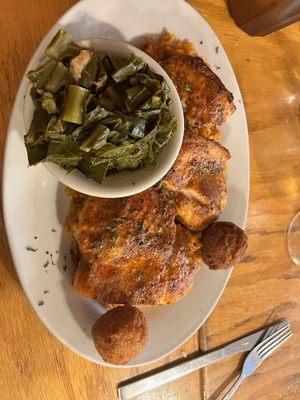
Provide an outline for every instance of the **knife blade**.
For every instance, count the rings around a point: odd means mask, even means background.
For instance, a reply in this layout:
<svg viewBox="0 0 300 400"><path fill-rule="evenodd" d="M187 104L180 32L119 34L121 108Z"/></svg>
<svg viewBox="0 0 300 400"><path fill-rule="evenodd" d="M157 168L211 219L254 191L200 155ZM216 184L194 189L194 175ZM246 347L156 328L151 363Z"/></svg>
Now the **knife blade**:
<svg viewBox="0 0 300 400"><path fill-rule="evenodd" d="M187 360L181 361L176 365L162 369L147 372L147 373L126 381L120 383L118 390L118 395L120 400L127 400L146 392L154 389L162 385L184 376L194 371L202 368L231 355L246 351L250 351L262 338L266 337L274 331L288 324L288 321L282 321L249 335L238 340L213 351Z"/></svg>

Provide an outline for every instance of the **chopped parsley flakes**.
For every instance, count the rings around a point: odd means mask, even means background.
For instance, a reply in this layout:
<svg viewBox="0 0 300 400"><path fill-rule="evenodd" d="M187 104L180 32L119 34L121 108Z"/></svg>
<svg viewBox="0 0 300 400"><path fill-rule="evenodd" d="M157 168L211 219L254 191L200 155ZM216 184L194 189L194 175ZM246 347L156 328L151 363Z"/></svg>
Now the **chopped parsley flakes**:
<svg viewBox="0 0 300 400"><path fill-rule="evenodd" d="M31 247L33 246L26 246L26 250L29 251L35 252L39 249L35 248Z"/></svg>

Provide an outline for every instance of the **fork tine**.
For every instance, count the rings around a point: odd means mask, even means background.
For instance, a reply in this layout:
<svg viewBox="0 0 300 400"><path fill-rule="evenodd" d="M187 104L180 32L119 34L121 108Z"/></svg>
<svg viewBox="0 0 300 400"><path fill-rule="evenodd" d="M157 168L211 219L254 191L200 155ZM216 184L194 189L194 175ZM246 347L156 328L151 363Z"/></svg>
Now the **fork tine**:
<svg viewBox="0 0 300 400"><path fill-rule="evenodd" d="M286 331L290 329L290 325L288 324L287 324L281 328L277 330L273 333L269 335L265 338L257 345L256 350L258 351L267 343L272 339L278 335L282 332Z"/></svg>
<svg viewBox="0 0 300 400"><path fill-rule="evenodd" d="M288 327L287 327L283 330L281 330L276 333L276 335L275 335L271 337L271 336L265 341L263 345L256 349L256 350L259 355L263 352L264 352L266 348L270 347L275 341L280 340L280 338L284 336L286 333L291 332L290 328Z"/></svg>
<svg viewBox="0 0 300 400"><path fill-rule="evenodd" d="M277 343L279 341L288 334L291 333L291 330L289 329L286 330L281 332L277 335L273 337L269 340L262 346L258 349L257 348L257 353L259 356L264 353L269 348L273 346L273 343Z"/></svg>
<svg viewBox="0 0 300 400"><path fill-rule="evenodd" d="M290 330L289 332L272 344L269 348L265 349L265 351L259 355L261 359L261 361L265 360L268 357L279 347L292 336L292 332Z"/></svg>
<svg viewBox="0 0 300 400"><path fill-rule="evenodd" d="M292 332L290 331L288 332L287 332L283 335L282 335L277 339L271 343L270 344L269 346L265 347L265 349L260 351L259 354L258 354L260 358L264 359L267 357L283 343L292 336Z"/></svg>
<svg viewBox="0 0 300 400"><path fill-rule="evenodd" d="M272 326L268 328L261 340L264 340L265 339L272 334L278 330L278 327L276 325L272 325ZM283 323L285 324L281 327L284 327L289 326L289 322L287 320L283 320L285 321L282 321L282 325Z"/></svg>

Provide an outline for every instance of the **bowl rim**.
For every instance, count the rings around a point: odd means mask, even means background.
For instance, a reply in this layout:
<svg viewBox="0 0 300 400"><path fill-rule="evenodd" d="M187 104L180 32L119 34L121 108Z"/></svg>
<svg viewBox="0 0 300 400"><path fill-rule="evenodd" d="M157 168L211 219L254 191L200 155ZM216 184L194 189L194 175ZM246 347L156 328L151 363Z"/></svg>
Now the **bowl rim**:
<svg viewBox="0 0 300 400"><path fill-rule="evenodd" d="M174 108L173 112L177 120L177 128L175 133L177 140L173 146L172 155L169 151L164 159L165 163L164 167L158 165L163 163L158 159L157 170L151 169L151 174L146 179L138 179L133 176L135 172L139 172L147 170L146 168L139 168L132 171L128 170L120 171L112 175L121 177L130 174L135 182L126 186L126 189L114 191L114 190L85 177L80 171L76 170L69 174L60 166L54 163L48 162L42 162L43 166L60 182L72 189L90 196L106 198L119 198L134 195L144 191L153 186L165 176L175 162L181 148L184 134L184 116L181 101L178 93L176 87L167 73L156 60L139 48L126 41L98 37L84 38L75 40L76 43L84 47L86 41L92 44L86 44L86 47L93 47L93 42L104 43L110 44L119 48L118 52L112 48L111 52L122 54L121 46L141 57L149 64L150 68L162 75L169 85ZM32 86L31 82L29 81L26 89L23 106L23 118L26 131L29 128L26 116L26 107L28 104L29 93ZM165 149L170 145L170 141L166 146ZM109 52L109 50L104 50L104 52Z"/></svg>

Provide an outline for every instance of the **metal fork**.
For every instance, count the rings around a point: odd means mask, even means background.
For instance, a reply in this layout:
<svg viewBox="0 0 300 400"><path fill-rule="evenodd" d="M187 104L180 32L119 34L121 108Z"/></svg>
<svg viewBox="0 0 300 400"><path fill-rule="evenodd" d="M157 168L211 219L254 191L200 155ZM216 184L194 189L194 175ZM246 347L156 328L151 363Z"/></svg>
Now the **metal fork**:
<svg viewBox="0 0 300 400"><path fill-rule="evenodd" d="M291 337L292 333L289 324L287 324L270 335L268 331L264 339L249 353L244 362L241 374L240 376L229 391L222 400L226 400L230 399L244 379L252 374L264 360L268 357L280 346L287 340Z"/></svg>

